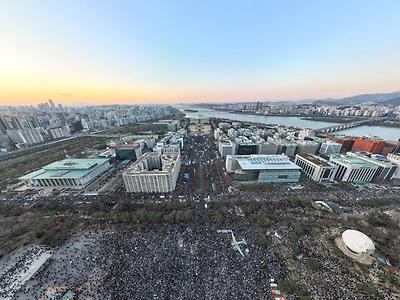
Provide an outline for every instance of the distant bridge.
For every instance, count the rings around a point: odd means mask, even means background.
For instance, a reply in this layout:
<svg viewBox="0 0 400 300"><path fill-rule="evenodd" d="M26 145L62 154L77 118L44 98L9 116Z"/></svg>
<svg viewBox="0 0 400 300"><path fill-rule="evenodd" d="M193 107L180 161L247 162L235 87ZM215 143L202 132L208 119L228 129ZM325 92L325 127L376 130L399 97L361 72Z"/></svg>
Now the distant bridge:
<svg viewBox="0 0 400 300"><path fill-rule="evenodd" d="M336 125L331 126L317 129L314 130L316 134L317 133L328 133L332 132L339 131L355 127L357 127L365 125L370 122L374 120L373 119L369 119L367 120L359 121L348 123Z"/></svg>

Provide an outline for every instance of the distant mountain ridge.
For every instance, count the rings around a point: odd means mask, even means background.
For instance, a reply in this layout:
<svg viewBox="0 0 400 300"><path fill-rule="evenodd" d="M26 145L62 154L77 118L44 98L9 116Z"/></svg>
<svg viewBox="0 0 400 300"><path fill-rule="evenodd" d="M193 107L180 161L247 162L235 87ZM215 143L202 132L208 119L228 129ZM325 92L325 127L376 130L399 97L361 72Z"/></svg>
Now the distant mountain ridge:
<svg viewBox="0 0 400 300"><path fill-rule="evenodd" d="M400 105L400 97L395 97L397 98L391 98L393 99L386 100L380 103L383 104L388 105L392 105L396 106Z"/></svg>
<svg viewBox="0 0 400 300"><path fill-rule="evenodd" d="M224 105L233 104L252 105L260 102L266 105L292 105L294 104L301 105L356 105L369 103L376 104L393 105L395 106L400 105L400 90L395 92L387 93L382 93L364 94L341 98L310 99L288 100L265 100L261 99L257 101L248 101L244 100L238 101L227 101L215 103L205 102L201 102L195 103L196 106L213 107Z"/></svg>
<svg viewBox="0 0 400 300"><path fill-rule="evenodd" d="M352 105L366 103L371 102L379 104L394 105L400 105L400 91L389 93L385 93L365 94L352 96L339 99L326 99L316 100L312 103L323 105Z"/></svg>

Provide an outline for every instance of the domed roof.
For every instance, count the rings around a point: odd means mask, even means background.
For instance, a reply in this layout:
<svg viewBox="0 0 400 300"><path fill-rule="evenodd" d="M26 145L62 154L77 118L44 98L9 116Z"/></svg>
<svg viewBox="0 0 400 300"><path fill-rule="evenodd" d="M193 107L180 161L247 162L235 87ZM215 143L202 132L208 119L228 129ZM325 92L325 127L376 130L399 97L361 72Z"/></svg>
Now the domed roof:
<svg viewBox="0 0 400 300"><path fill-rule="evenodd" d="M370 238L363 233L356 230L347 230L342 233L342 237L343 241L348 248L352 251L356 253L371 253L375 251L375 247L374 244Z"/></svg>

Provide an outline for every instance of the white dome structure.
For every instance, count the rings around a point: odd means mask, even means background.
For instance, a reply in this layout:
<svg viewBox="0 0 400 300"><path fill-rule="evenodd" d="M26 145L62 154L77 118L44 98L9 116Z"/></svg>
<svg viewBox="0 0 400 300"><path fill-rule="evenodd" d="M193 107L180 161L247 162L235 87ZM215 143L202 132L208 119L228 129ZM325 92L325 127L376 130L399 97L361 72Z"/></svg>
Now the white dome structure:
<svg viewBox="0 0 400 300"><path fill-rule="evenodd" d="M375 247L373 242L368 236L361 232L356 230L347 230L342 233L342 239L347 248L354 253L359 254L371 254L375 251Z"/></svg>

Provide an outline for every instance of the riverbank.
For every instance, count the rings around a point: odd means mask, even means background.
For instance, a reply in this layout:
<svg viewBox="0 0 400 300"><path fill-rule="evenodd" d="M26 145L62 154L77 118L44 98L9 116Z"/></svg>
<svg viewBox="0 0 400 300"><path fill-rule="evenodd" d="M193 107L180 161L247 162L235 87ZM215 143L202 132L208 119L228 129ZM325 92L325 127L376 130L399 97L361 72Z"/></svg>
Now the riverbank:
<svg viewBox="0 0 400 300"><path fill-rule="evenodd" d="M314 116L312 117L302 117L303 120L317 121L321 122L334 123L341 123L346 124L344 123L349 123L366 120L363 118L352 118L344 117L346 118L340 117L328 117L318 116Z"/></svg>
<svg viewBox="0 0 400 300"><path fill-rule="evenodd" d="M262 124L277 124L281 126L300 128L309 128L314 130L331 126L343 124L338 122L329 122L330 120L325 117L320 121L313 120L304 118L319 117L323 116L291 115L265 115L250 113L232 112L228 110L219 110L195 107L195 109L200 113L211 118L227 119L231 121L246 122L252 122ZM362 126L354 128L348 133L357 136L376 135L386 140L397 141L400 137L400 128L383 126ZM182 106L178 109L189 109L192 107L186 106ZM187 117L195 116L195 113L187 113ZM358 120L353 118L352 120Z"/></svg>
<svg viewBox="0 0 400 300"><path fill-rule="evenodd" d="M368 124L372 126L377 126L393 128L400 128L400 122L390 121L373 121Z"/></svg>
<svg viewBox="0 0 400 300"><path fill-rule="evenodd" d="M337 117L315 116L310 116L303 114L283 113L285 114L279 113L269 113L267 114L248 111L234 111L222 109L218 109L217 111L226 112L234 114L239 114L259 116L274 117L298 117L302 119L303 120L323 122L332 123L350 123L365 120L365 118L364 118L356 117L358 118L350 117Z"/></svg>
<svg viewBox="0 0 400 300"><path fill-rule="evenodd" d="M258 116L275 117L304 117L304 115L302 114L272 114L274 113L264 114L252 112L233 111L227 110L216 110L219 111L226 112L234 114L238 114L253 115Z"/></svg>

